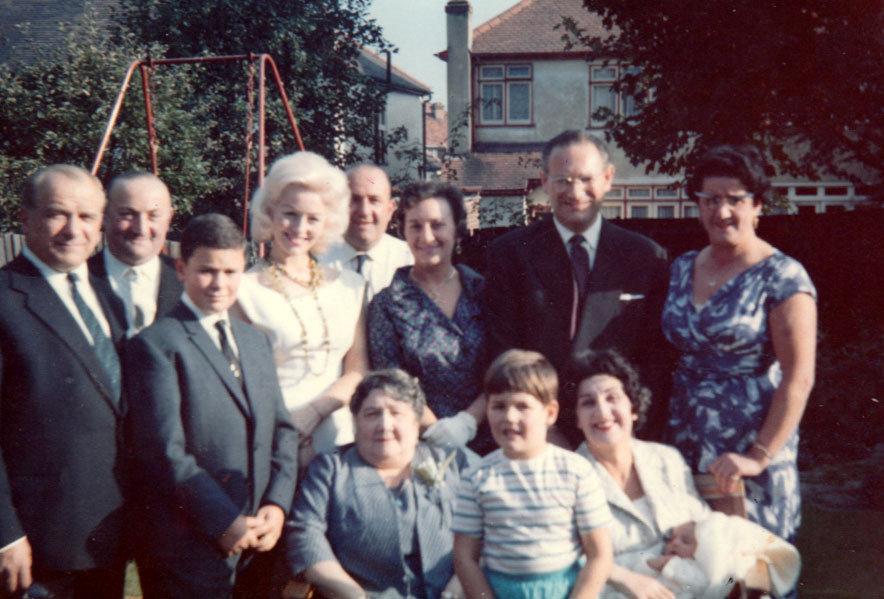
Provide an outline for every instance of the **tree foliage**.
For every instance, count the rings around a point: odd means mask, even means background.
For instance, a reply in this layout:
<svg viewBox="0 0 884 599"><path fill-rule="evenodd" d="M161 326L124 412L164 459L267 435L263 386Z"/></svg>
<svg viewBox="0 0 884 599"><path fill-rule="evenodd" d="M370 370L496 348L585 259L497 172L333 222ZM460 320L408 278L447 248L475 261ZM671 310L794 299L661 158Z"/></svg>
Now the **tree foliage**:
<svg viewBox="0 0 884 599"><path fill-rule="evenodd" d="M81 20L65 29L62 43L55 47L42 50L32 62L0 64L0 227L4 230L16 229L21 187L25 179L43 165L62 162L90 167L100 141L123 75L129 64L140 52L131 36L119 35L114 41L88 10ZM157 126L176 129L176 144L160 146L159 159L165 168L163 175L173 190L178 211L186 213L198 198L215 190L220 185L202 155L207 142L198 123L202 116L199 111L185 105L181 98L193 93L185 81L173 81L159 72L155 81ZM114 174L129 170L149 168L143 100L139 93L131 93L127 98L99 175L105 180ZM153 52L161 52L163 48L154 44Z"/></svg>
<svg viewBox="0 0 884 599"><path fill-rule="evenodd" d="M378 25L366 15L371 0L212 0L204 2L167 2L163 0L121 0L118 21L135 35L146 50L156 43L163 43L162 57L177 57L269 53L276 61L307 148L341 164L355 160L356 147L373 145L375 117L384 107L384 92L359 70L356 60L362 45L382 50L388 48ZM200 93L186 101L204 108L211 116L204 133L213 144L206 154L214 168L229 184L206 203L229 213L239 210L245 153L248 65L219 64L198 68L194 85ZM267 117L268 161L297 148L268 70ZM178 143L172 135L165 143Z"/></svg>
<svg viewBox="0 0 884 599"><path fill-rule="evenodd" d="M836 175L871 185L881 185L884 91L881 80L881 66L884 62L884 11L879 3L866 0L835 2L824 0L757 2L749 0L658 2L628 2L621 0L584 0L588 10L601 14L607 27L617 33L608 40L589 39L574 21L565 20L571 44L587 45L594 57L613 59L639 67L622 78L619 90L636 98L640 111L634 118L598 113L611 121L610 135L633 161L670 174L680 171L696 153L714 143L754 143L767 148L782 173L804 176Z"/></svg>

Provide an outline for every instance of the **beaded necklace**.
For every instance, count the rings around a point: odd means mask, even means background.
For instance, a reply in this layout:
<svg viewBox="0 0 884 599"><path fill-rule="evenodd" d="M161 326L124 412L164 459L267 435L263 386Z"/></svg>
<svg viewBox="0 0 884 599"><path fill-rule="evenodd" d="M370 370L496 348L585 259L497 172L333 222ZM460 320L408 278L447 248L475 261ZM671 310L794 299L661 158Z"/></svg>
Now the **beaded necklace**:
<svg viewBox="0 0 884 599"><path fill-rule="evenodd" d="M318 288L323 282L322 272L316 260L311 255L310 260L310 278L306 283L299 281L293 277L282 267L277 263L273 262L268 269L271 275L273 288L285 298L297 321L301 332L301 344L306 371L315 376L319 376L325 372L329 364L331 350L328 323L318 297ZM316 305L322 326L322 340L319 348L325 352L322 368L317 371L313 370L311 356L308 347L308 339L306 325L296 307L293 299L284 287L282 279L284 277L296 284L307 288Z"/></svg>

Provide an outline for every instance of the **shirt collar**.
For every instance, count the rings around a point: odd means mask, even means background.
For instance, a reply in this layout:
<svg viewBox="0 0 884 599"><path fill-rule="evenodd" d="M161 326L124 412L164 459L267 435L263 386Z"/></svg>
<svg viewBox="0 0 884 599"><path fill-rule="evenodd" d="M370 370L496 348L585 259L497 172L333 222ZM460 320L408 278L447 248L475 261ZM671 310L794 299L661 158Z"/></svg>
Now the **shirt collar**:
<svg viewBox="0 0 884 599"><path fill-rule="evenodd" d="M108 274L112 278L116 280L122 280L125 275L130 269L134 269L137 273L139 277L143 277L148 280L153 281L158 277L160 268L160 261L158 256L155 256L146 262L136 266L129 265L121 261L110 252L108 246L105 246L103 250L103 256Z"/></svg>
<svg viewBox="0 0 884 599"><path fill-rule="evenodd" d="M48 280L59 278L66 278L69 273L75 273L78 277L80 281L88 282L89 278L88 266L85 261L77 267L67 272L58 271L47 265L41 260L25 245L22 249L22 253L37 269L44 278Z"/></svg>
<svg viewBox="0 0 884 599"><path fill-rule="evenodd" d="M372 247L365 251L359 250L350 245L346 240L343 239L342 246L345 257L344 261L347 262L351 261L356 256L360 254L364 254L374 261L378 261L386 240L387 235L385 232L381 237Z"/></svg>
<svg viewBox="0 0 884 599"><path fill-rule="evenodd" d="M592 224L580 234L583 235L591 250L597 249L599 239L602 219L601 213L596 218ZM578 233L576 233L567 228L553 216L553 221L556 229L566 247L571 238Z"/></svg>
<svg viewBox="0 0 884 599"><path fill-rule="evenodd" d="M214 327L219 320L225 320L229 323L228 310L221 313L206 315L196 305L185 291L182 293L181 300L196 316L199 322L204 328L208 330Z"/></svg>

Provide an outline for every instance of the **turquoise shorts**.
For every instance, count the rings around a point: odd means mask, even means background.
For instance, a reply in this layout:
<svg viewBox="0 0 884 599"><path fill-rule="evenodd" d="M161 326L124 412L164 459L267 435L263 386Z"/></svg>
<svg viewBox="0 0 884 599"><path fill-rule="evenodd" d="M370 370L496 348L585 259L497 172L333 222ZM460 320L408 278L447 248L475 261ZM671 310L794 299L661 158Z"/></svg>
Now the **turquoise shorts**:
<svg viewBox="0 0 884 599"><path fill-rule="evenodd" d="M485 568L484 573L497 599L567 599L577 580L581 567L580 562L578 561L566 568L555 572L536 574L512 574L497 572Z"/></svg>

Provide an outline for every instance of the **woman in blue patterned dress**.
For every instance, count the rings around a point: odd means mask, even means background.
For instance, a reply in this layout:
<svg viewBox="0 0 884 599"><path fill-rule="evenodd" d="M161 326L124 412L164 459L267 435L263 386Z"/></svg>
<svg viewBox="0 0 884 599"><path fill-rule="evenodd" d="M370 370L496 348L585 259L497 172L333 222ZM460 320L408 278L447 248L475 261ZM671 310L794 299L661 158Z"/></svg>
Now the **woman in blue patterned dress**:
<svg viewBox="0 0 884 599"><path fill-rule="evenodd" d="M800 522L800 499L797 466L798 427L813 383L816 333L816 291L803 266L755 235L759 216L771 189L760 152L751 146L717 146L702 158L688 176L687 191L699 205L700 219L709 237L709 246L686 254L673 261L668 294L662 317L664 334L681 353L670 405L669 436L694 470L713 473L722 488L733 489L741 477L746 481L748 517L785 539L793 541Z"/></svg>
<svg viewBox="0 0 884 599"><path fill-rule="evenodd" d="M398 268L390 285L373 298L368 312L369 351L372 368L400 368L420 379L428 404L421 425L426 428L423 438L433 444L463 446L473 438L484 417L485 403L481 395L482 379L487 362L486 347L486 325L483 312L485 280L466 265L453 265L452 258L456 243L466 232L466 213L461 193L451 186L433 182L419 182L406 187L401 194L399 212L406 241L414 257L414 265ZM480 435L473 447L480 452L493 447L490 435Z"/></svg>

